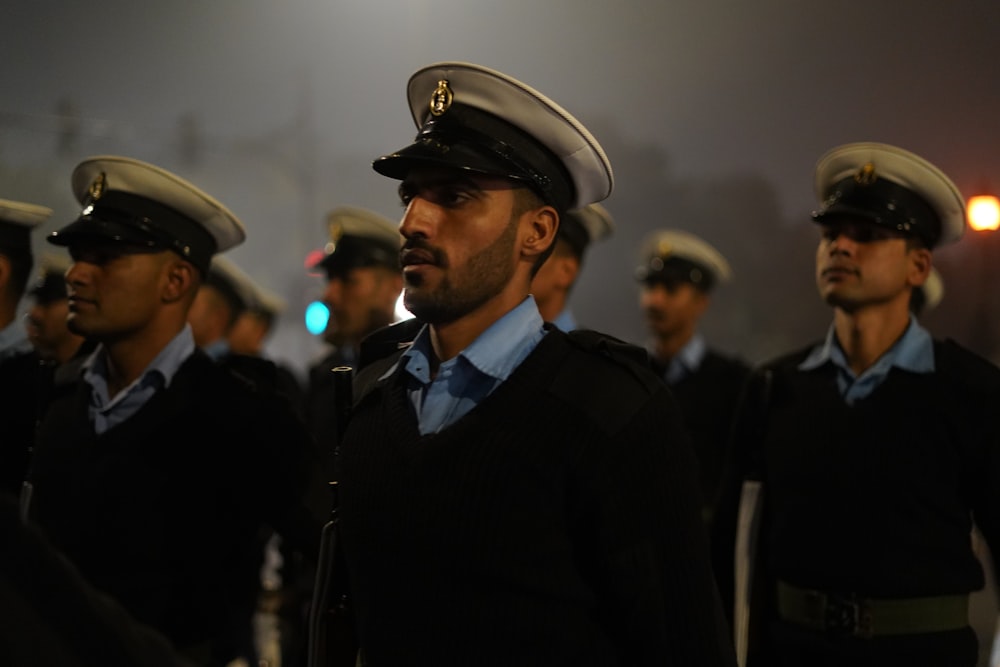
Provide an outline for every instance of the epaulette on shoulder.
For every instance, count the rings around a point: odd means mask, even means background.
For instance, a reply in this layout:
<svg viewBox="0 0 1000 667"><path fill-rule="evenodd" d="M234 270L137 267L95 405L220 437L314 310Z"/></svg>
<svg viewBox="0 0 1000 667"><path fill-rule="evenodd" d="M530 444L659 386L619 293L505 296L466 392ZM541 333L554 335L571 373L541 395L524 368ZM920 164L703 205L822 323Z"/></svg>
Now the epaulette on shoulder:
<svg viewBox="0 0 1000 667"><path fill-rule="evenodd" d="M571 353L560 367L550 385L550 390L553 394L578 407L606 433L612 434L624 425L646 402L651 395L665 386L651 369L648 355L644 349L599 332L588 330L576 330L565 334L572 347L578 354Z"/></svg>
<svg viewBox="0 0 1000 667"><path fill-rule="evenodd" d="M778 371L788 368L796 369L808 356L819 343L815 342L788 353L785 353L780 356L772 358L760 364L759 367L772 369Z"/></svg>
<svg viewBox="0 0 1000 667"><path fill-rule="evenodd" d="M219 361L219 365L238 381L245 385L255 392L261 394L274 394L277 390L277 366L270 360L249 355L233 354L227 356Z"/></svg>
<svg viewBox="0 0 1000 667"><path fill-rule="evenodd" d="M390 355L395 352L408 346L418 334L423 325L419 320L412 318L379 329L372 333L362 340L360 347L359 370L364 368L372 362Z"/></svg>
<svg viewBox="0 0 1000 667"><path fill-rule="evenodd" d="M935 366L942 375L958 385L966 386L976 393L993 394L1000 392L1000 368L986 359L967 349L950 338L943 341L935 341Z"/></svg>

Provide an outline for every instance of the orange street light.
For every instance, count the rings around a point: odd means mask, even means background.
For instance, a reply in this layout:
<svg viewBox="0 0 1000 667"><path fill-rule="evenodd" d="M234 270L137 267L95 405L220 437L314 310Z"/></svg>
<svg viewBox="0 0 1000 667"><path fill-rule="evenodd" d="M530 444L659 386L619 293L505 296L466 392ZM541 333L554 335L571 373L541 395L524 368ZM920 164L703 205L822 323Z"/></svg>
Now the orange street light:
<svg viewBox="0 0 1000 667"><path fill-rule="evenodd" d="M969 198L967 206L967 216L970 227L977 231L992 231L1000 228L1000 199L992 195L979 195Z"/></svg>

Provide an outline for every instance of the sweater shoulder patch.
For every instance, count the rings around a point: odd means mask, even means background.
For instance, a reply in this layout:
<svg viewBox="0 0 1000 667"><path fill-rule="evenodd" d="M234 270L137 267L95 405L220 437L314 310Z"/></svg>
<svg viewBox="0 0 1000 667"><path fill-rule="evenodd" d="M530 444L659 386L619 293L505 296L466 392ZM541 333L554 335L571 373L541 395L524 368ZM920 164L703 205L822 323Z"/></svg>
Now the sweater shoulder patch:
<svg viewBox="0 0 1000 667"><path fill-rule="evenodd" d="M943 341L935 341L934 347L935 359L935 366L938 372L955 391L964 387L978 395L987 394L994 395L1000 391L1000 369L993 364L950 339Z"/></svg>
<svg viewBox="0 0 1000 667"><path fill-rule="evenodd" d="M571 349L550 383L549 391L560 399L575 406L606 434L613 434L622 428L646 403L650 396L666 387L651 369L646 351L642 348L598 332L587 330L576 330L565 335ZM554 331L547 335L561 335Z"/></svg>

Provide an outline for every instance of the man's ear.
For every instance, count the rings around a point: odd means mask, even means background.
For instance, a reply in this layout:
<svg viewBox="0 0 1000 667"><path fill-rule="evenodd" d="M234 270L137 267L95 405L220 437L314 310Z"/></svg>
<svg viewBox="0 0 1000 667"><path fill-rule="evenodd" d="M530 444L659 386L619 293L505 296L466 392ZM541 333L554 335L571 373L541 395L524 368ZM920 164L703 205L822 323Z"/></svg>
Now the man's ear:
<svg viewBox="0 0 1000 667"><path fill-rule="evenodd" d="M909 283L914 287L922 286L926 281L930 273L932 265L932 256L931 251L925 248L918 247L910 250L911 265L910 278Z"/></svg>
<svg viewBox="0 0 1000 667"><path fill-rule="evenodd" d="M9 258L0 252L0 293L4 292L7 288L10 281L11 273L11 264Z"/></svg>
<svg viewBox="0 0 1000 667"><path fill-rule="evenodd" d="M528 258L532 261L547 250L555 241L559 223L559 215L553 207L546 205L525 214L530 216L528 222L530 226L529 231L522 243L522 255Z"/></svg>
<svg viewBox="0 0 1000 667"><path fill-rule="evenodd" d="M564 255L560 255L558 250L546 261L557 261L556 267L559 285L568 290L576 281L580 266L580 262L575 256L568 254Z"/></svg>
<svg viewBox="0 0 1000 667"><path fill-rule="evenodd" d="M174 302L189 297L193 297L199 282L195 268L189 263L179 258L177 259L170 259L165 269L165 283L162 291L163 301L168 302Z"/></svg>

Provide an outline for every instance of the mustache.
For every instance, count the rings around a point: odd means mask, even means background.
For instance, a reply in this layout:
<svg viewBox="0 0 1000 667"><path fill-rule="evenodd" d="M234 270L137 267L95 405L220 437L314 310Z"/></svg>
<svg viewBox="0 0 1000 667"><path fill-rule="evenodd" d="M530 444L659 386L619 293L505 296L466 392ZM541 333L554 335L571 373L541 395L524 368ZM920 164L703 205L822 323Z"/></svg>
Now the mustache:
<svg viewBox="0 0 1000 667"><path fill-rule="evenodd" d="M824 266L822 270L822 275L826 275L832 272L844 272L857 275L858 273L857 267L853 265L845 263L832 262Z"/></svg>
<svg viewBox="0 0 1000 667"><path fill-rule="evenodd" d="M404 266L412 262L413 259L417 259L423 263L429 263L434 265L443 266L448 262L445 253L440 249L433 246L424 239L419 237L410 239L406 239L399 252L400 264Z"/></svg>

